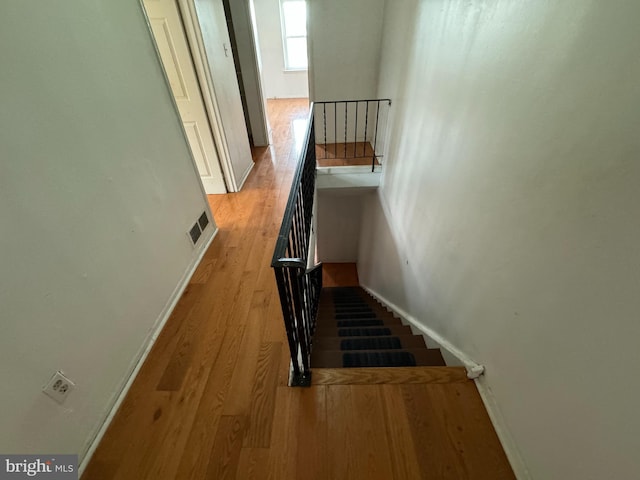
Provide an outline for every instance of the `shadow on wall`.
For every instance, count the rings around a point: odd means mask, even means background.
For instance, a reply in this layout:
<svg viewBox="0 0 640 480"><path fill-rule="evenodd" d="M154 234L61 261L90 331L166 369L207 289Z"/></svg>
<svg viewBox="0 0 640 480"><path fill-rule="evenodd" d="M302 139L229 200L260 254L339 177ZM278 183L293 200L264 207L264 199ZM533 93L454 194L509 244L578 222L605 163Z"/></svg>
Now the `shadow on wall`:
<svg viewBox="0 0 640 480"><path fill-rule="evenodd" d="M361 284L373 290L395 304L404 306L409 304L407 281L408 259L405 252L401 251L398 239L394 235L390 220L383 206L380 196L377 191L364 196L359 248L358 265L358 272Z"/></svg>
<svg viewBox="0 0 640 480"><path fill-rule="evenodd" d="M448 366L465 366L462 357L450 350L451 344L440 344L438 340L424 331L434 328L426 319L432 320L437 313L427 308L427 304L438 304L432 298L434 289L431 285L432 279L429 271L419 269L425 260L419 248L403 239L398 228L394 226L382 196L377 192L372 192L363 198L363 208L358 265L360 284L370 289L383 299L393 304L388 305L407 320L420 322L426 328L421 330L428 348L440 348ZM408 245L404 252L400 245ZM410 254L409 249L414 249Z"/></svg>

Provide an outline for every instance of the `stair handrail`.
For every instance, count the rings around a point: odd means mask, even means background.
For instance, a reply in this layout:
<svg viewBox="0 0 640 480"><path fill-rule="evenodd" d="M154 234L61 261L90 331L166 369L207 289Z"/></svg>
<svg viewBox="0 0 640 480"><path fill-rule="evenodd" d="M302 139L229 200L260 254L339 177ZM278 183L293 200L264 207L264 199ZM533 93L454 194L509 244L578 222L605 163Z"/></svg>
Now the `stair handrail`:
<svg viewBox="0 0 640 480"><path fill-rule="evenodd" d="M382 155L377 150L378 135L383 135L378 128L381 104L391 105L391 99L367 99L365 100L347 100L311 103L304 139L294 174L291 188L274 250L271 265L274 271L279 294L291 357L290 385L299 386L307 386L311 384L310 358L312 338L315 328L322 283L322 263L307 269L310 256L309 250L311 241L316 179L316 132L315 128L316 106L322 105L322 122L324 146L327 147L326 116L326 105L334 104L334 117L337 116L337 104L344 104L344 137L345 153L347 143L350 123L349 116L349 105L355 104L354 115L354 155L358 145L358 139L362 137L364 145L369 144L373 151L371 165L372 172ZM364 110L364 129L363 136L358 133L358 112L362 103ZM339 139L334 121L334 143Z"/></svg>
<svg viewBox="0 0 640 480"><path fill-rule="evenodd" d="M314 330L322 282L322 264L318 264L307 270L311 234L316 175L316 160L313 103L311 103L306 132L299 159L293 178L292 185L274 251L271 264L274 271L280 299L291 357L291 372L289 384L293 386L311 386L310 356L311 352L311 341Z"/></svg>

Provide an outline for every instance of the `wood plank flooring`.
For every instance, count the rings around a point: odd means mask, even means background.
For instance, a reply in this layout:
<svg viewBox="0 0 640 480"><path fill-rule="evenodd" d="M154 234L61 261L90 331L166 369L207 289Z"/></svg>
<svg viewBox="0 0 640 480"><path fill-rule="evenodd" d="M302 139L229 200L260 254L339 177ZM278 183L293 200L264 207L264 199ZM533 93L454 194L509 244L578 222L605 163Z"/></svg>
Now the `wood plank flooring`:
<svg viewBox="0 0 640 480"><path fill-rule="evenodd" d="M200 479L319 479L514 479L474 384L451 372L450 382L440 374L405 374L408 381L401 383L391 374L358 373L350 380L319 370L312 388L287 388L288 350L270 259L290 186L299 143L293 136L292 120L307 118L307 100L269 100L268 107L275 145L253 152L256 165L241 193L209 197L220 230L167 323L83 475L83 480ZM377 384L361 385L363 377Z"/></svg>
<svg viewBox="0 0 640 480"><path fill-rule="evenodd" d="M408 384L417 383L421 384L450 383L464 383L468 382L466 371L463 367L382 367L378 368L341 368L337 369L325 368L318 368L313 370L313 385L352 385L393 384Z"/></svg>
<svg viewBox="0 0 640 480"><path fill-rule="evenodd" d="M355 263L323 263L323 287L355 286L359 286L359 282L356 265Z"/></svg>
<svg viewBox="0 0 640 480"><path fill-rule="evenodd" d="M375 165L381 165L376 157L374 160L374 150L369 142L349 143L316 144L316 159L318 167L347 166L371 166L373 161Z"/></svg>

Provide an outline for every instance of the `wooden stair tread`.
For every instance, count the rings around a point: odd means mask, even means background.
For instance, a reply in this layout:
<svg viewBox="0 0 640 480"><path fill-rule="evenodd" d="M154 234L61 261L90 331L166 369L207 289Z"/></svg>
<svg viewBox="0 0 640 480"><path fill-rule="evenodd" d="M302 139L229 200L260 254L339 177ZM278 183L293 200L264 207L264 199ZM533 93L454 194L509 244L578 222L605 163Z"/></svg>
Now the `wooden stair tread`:
<svg viewBox="0 0 640 480"><path fill-rule="evenodd" d="M354 368L315 368L313 372L312 385L355 385L378 384L433 384L464 383L470 381L466 375L465 367L447 367L438 366L434 367L376 367Z"/></svg>

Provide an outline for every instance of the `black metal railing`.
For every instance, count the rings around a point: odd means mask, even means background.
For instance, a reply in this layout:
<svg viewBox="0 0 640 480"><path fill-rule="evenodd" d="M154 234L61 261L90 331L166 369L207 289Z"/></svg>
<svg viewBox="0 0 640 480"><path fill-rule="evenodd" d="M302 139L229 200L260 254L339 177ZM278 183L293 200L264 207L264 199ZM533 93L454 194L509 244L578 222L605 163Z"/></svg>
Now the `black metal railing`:
<svg viewBox="0 0 640 480"><path fill-rule="evenodd" d="M334 155L341 153L347 156L352 148L354 157L368 159L370 154L373 172L382 155L379 149L379 136L383 133L380 123L382 106L386 104L385 118L391 101L387 99L350 101L316 102L311 105L307 128L293 180L271 264L276 278L291 357L292 371L290 382L291 386L310 386L311 380L310 357L322 284L322 263L309 267L310 246L315 188L317 151L333 149ZM344 132L342 152L338 150L338 132L337 119L340 104L344 104L344 125L340 125ZM334 122L328 122L327 111L333 108ZM335 131L332 137L327 135L328 126ZM322 125L322 133L318 136L316 125ZM323 139L322 148L318 145L317 138ZM347 140L354 138L352 144L348 146ZM351 109L353 117L348 116Z"/></svg>
<svg viewBox="0 0 640 480"><path fill-rule="evenodd" d="M372 173L376 166L381 164L384 148L385 133L391 99L366 99L359 100L325 101L314 102L314 120L318 127L316 131L317 157L319 166L366 165L370 163Z"/></svg>
<svg viewBox="0 0 640 480"><path fill-rule="evenodd" d="M309 386L311 381L310 358L312 336L314 332L320 294L322 287L322 263L307 270L309 254L316 175L316 158L313 113L310 113L306 137L301 150L299 163L295 172L289 196L271 264L274 270L282 308L292 362L292 376L290 384L294 386Z"/></svg>

